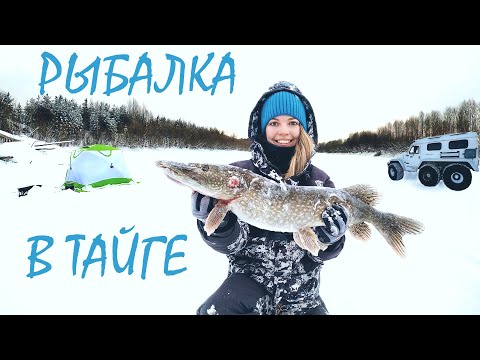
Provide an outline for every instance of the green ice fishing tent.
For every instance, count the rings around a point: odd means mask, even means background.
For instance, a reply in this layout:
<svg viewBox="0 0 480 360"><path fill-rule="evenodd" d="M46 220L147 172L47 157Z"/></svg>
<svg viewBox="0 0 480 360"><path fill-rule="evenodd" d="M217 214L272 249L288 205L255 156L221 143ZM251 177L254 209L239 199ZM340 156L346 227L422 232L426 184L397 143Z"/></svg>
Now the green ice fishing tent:
<svg viewBox="0 0 480 360"><path fill-rule="evenodd" d="M73 150L70 156L70 163L66 175L64 185L64 189L72 189L79 192L86 191L88 187L96 188L108 185L127 184L133 181L124 158L123 150L112 146L97 144L93 145L86 146Z"/></svg>

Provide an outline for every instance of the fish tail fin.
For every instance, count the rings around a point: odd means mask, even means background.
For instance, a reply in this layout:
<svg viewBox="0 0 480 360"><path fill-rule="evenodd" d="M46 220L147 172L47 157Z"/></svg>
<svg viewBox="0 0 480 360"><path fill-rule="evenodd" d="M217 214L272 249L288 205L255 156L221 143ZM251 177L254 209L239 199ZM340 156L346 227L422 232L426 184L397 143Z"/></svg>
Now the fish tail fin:
<svg viewBox="0 0 480 360"><path fill-rule="evenodd" d="M405 247L403 241L403 236L406 234L416 235L424 231L424 225L419 221L406 217L390 213L380 213L380 220L374 224L376 228L386 240L396 253L402 257L405 257Z"/></svg>

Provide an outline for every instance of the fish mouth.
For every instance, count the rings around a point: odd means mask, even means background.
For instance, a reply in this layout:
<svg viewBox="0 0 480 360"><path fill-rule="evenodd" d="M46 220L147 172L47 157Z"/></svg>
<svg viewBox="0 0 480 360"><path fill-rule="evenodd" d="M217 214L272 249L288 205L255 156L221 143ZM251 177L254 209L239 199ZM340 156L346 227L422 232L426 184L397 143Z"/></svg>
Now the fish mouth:
<svg viewBox="0 0 480 360"><path fill-rule="evenodd" d="M182 182L178 180L178 176L183 178L184 174L182 172L190 170L185 165L185 164L176 163L171 161L166 161L158 160L160 161L156 161L156 166L163 169L167 177L171 180L177 183L182 183Z"/></svg>
<svg viewBox="0 0 480 360"><path fill-rule="evenodd" d="M176 163L171 161L166 161L158 160L160 161L156 161L156 165L161 168L164 169L168 170L176 174L180 174L182 172L180 171L183 167L184 171L186 167L185 164Z"/></svg>
<svg viewBox="0 0 480 360"><path fill-rule="evenodd" d="M166 177L170 180L177 184L184 185L184 184L174 178L167 174L166 173Z"/></svg>
<svg viewBox="0 0 480 360"><path fill-rule="evenodd" d="M163 171L168 178L176 183L187 186L193 189L200 187L203 187L202 182L203 180L199 173L199 169L195 166L191 164L180 163L172 161L164 161L160 160L156 161L156 165L163 170Z"/></svg>
<svg viewBox="0 0 480 360"><path fill-rule="evenodd" d="M173 164L172 162L168 161L159 160L157 161L156 162L156 166L159 166L157 167L163 168L170 169L172 164Z"/></svg>
<svg viewBox="0 0 480 360"><path fill-rule="evenodd" d="M212 179L214 174L208 176L209 166L211 165L205 164L190 163L188 164L175 162L173 161L159 160L155 162L156 166L160 168L168 178L178 184L186 186L193 190L201 193L207 196L215 197L219 200L230 201L239 196L231 189L223 190L219 188L218 184L219 180ZM230 180L235 188L239 184L233 184L235 181L231 179ZM228 183L230 185L225 185L225 189L232 184ZM228 178L232 178L231 174ZM225 181L229 180L227 177Z"/></svg>

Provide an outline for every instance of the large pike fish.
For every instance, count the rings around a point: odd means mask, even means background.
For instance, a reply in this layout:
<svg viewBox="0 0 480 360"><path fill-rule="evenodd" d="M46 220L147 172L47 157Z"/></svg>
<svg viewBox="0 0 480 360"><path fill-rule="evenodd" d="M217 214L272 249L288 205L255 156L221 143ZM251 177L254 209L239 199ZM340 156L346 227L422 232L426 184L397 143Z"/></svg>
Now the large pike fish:
<svg viewBox="0 0 480 360"><path fill-rule="evenodd" d="M182 163L170 161L157 161L156 164L169 178L205 195L219 200L206 219L204 229L208 235L214 232L228 211L232 211L241 220L262 229L281 232L291 232L297 245L315 255L321 250L325 250L329 246L320 242L312 227L324 225L321 215L327 206L337 203L343 206L348 213L348 229L353 236L361 240L368 240L372 234L368 223L373 225L398 255L405 257L405 247L403 241L403 234L420 234L424 228L421 222L407 217L380 211L374 208L381 196L372 186L361 184L339 189L313 186L295 186L277 182L254 173L249 170L230 165L199 163Z"/></svg>

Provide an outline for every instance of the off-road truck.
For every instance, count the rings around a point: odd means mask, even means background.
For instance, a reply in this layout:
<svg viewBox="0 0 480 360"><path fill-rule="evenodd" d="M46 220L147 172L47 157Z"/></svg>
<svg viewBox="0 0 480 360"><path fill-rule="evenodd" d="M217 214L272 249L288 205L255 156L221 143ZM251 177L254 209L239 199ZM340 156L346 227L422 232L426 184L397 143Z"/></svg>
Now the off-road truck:
<svg viewBox="0 0 480 360"><path fill-rule="evenodd" d="M466 132L462 133L455 133L423 138L415 140L410 146L407 152L391 159L387 162L388 168L388 174L391 179L396 181L403 178L405 172L418 172L418 179L423 185L431 187L436 185L442 180L447 187L453 190L458 191L464 190L470 186L472 178L472 171L479 171L479 151L478 146L479 142L477 132Z"/></svg>

